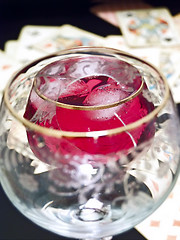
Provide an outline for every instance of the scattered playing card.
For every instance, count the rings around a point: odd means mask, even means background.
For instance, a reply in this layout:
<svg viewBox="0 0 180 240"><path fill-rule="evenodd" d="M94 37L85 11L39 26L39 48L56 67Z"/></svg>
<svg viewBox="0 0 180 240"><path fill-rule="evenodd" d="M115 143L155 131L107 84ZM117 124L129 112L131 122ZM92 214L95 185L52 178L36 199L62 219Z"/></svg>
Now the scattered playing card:
<svg viewBox="0 0 180 240"><path fill-rule="evenodd" d="M117 18L122 32L129 46L133 47L164 46L171 46L180 44L180 39L170 13L168 9L164 8L153 8L155 9L135 10L125 11L121 11L117 12Z"/></svg>
<svg viewBox="0 0 180 240"><path fill-rule="evenodd" d="M8 82L12 76L12 75L16 73L21 66L21 64L20 64L15 61L14 61L9 57L2 51L0 50L0 82L0 103L2 98L3 92L3 91Z"/></svg>
<svg viewBox="0 0 180 240"><path fill-rule="evenodd" d="M18 48L18 46L19 44L17 40L10 40L6 42L4 48L5 53L14 60L16 61L16 52Z"/></svg>
<svg viewBox="0 0 180 240"><path fill-rule="evenodd" d="M155 67L159 67L159 63L160 49L156 47L140 48L131 48L127 45L125 40L123 36L111 35L107 37L106 36L105 46L118 49L122 51L124 51L134 55L141 58L142 59L147 61L154 65Z"/></svg>
<svg viewBox="0 0 180 240"><path fill-rule="evenodd" d="M2 92L8 81L12 76L21 66L22 65L14 61L9 57L2 51L0 51L0 79L1 77L0 86L0 92Z"/></svg>
<svg viewBox="0 0 180 240"><path fill-rule="evenodd" d="M80 46L83 44L80 41L73 39L68 38L63 36L59 34L55 34L55 35L48 39L44 39L44 40L38 43L33 45L33 48L43 51L45 53L52 53L68 48Z"/></svg>
<svg viewBox="0 0 180 240"><path fill-rule="evenodd" d="M131 0L128 0L124 1L107 1L104 3L94 5L91 9L91 12L97 16L108 22L113 25L117 27L119 26L117 19L116 14L117 11L128 10L137 9L141 9L152 8L152 6L146 3L142 0L135 0L137 1Z"/></svg>
<svg viewBox="0 0 180 240"><path fill-rule="evenodd" d="M179 95L180 89L180 71L179 67L180 61L180 47L176 47L178 48L174 48L162 49L160 53L160 58L159 60L160 64L159 68L167 80L173 95L174 99L176 103L180 103L180 93Z"/></svg>
<svg viewBox="0 0 180 240"><path fill-rule="evenodd" d="M180 200L179 202L180 196L180 177L179 177L177 182L172 192L171 192L169 196L163 204L150 216L141 223L140 224L136 226L136 229L144 236L149 240L180 240Z"/></svg>
<svg viewBox="0 0 180 240"><path fill-rule="evenodd" d="M178 48L170 48L161 50L160 57L160 70L161 70L168 81L168 82L171 87L175 84L178 70L179 70L180 58L180 47Z"/></svg>
<svg viewBox="0 0 180 240"><path fill-rule="evenodd" d="M180 70L177 74L176 82L175 83L171 89L172 95L175 102L175 103L179 104L177 103L180 103Z"/></svg>
<svg viewBox="0 0 180 240"><path fill-rule="evenodd" d="M32 45L32 49L33 48L37 50L40 50L45 53L52 53L68 48L80 46L103 46L104 44L104 38L95 34L86 31L70 25L64 25L60 27L55 32L43 40Z"/></svg>
<svg viewBox="0 0 180 240"><path fill-rule="evenodd" d="M41 51L36 51L38 50L32 47L32 46L46 38L48 38L50 35L55 33L59 28L60 27L48 26L36 26L28 25L24 27L23 27L18 38L19 46L16 52L16 59L23 64L33 61L33 60L44 56L44 53Z"/></svg>
<svg viewBox="0 0 180 240"><path fill-rule="evenodd" d="M105 46L108 47L114 48L117 49L124 51L129 51L130 49L128 45L127 45L125 40L123 36L119 35L108 35L105 39Z"/></svg>
<svg viewBox="0 0 180 240"><path fill-rule="evenodd" d="M19 46L16 53L16 59L22 63L27 63L34 60L34 59L42 57L48 54L56 52L63 49L73 47L85 45L83 46L102 46L103 44L104 38L97 35L78 28L70 25L64 25L60 27L56 27L50 26L52 27L40 26L25 26L22 30L19 37Z"/></svg>
<svg viewBox="0 0 180 240"><path fill-rule="evenodd" d="M173 18L175 25L177 31L180 36L180 13L176 15L173 17Z"/></svg>

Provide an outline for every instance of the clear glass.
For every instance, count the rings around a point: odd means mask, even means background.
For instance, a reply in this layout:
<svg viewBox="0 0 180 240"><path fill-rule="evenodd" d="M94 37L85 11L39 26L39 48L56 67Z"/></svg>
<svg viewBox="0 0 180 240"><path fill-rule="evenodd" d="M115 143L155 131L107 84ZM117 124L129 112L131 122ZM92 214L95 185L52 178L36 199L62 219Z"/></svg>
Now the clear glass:
<svg viewBox="0 0 180 240"><path fill-rule="evenodd" d="M1 183L8 197L19 211L38 225L48 230L63 236L79 239L111 239L111 236L124 232L133 227L144 219L160 206L172 189L176 181L179 170L179 143L180 129L178 115L166 81L155 67L144 61L128 54L114 49L102 48L82 47L63 51L53 56L48 56L25 67L15 75L8 85L5 90L0 112L0 152L0 175Z"/></svg>

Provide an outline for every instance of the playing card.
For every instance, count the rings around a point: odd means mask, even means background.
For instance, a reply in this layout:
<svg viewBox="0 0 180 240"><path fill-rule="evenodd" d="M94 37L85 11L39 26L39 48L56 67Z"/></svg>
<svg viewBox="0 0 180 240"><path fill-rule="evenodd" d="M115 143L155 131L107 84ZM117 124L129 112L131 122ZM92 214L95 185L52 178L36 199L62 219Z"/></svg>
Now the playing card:
<svg viewBox="0 0 180 240"><path fill-rule="evenodd" d="M164 8L153 8L155 9L135 10L125 11L121 11L117 12L117 19L119 23L122 32L129 46L133 47L162 46L171 46L180 44L180 39L175 27L172 17L168 9Z"/></svg>
<svg viewBox="0 0 180 240"><path fill-rule="evenodd" d="M4 89L8 81L9 81L13 74L15 74L21 66L21 64L20 64L15 61L14 61L9 57L2 51L0 51L0 94L2 94L2 92Z"/></svg>
<svg viewBox="0 0 180 240"><path fill-rule="evenodd" d="M148 4L141 0L135 0L137 1L131 0L128 0L124 1L107 1L104 3L94 5L91 9L90 9L92 13L106 21L113 25L117 27L119 26L116 15L117 10L118 11L135 9L142 9L151 8L151 5Z"/></svg>
<svg viewBox="0 0 180 240"><path fill-rule="evenodd" d="M180 71L178 71L177 74L176 82L173 86L172 88L171 86L171 90L173 97L173 98L175 102L175 103L179 104L180 102Z"/></svg>
<svg viewBox="0 0 180 240"><path fill-rule="evenodd" d="M16 40L10 40L6 42L4 47L4 51L6 54L8 56L14 60L16 60L16 52L18 48L18 41Z"/></svg>
<svg viewBox="0 0 180 240"><path fill-rule="evenodd" d="M176 83L177 79L176 79L178 71L179 71L180 57L180 47L178 48L173 48L161 50L160 57L160 69L161 71L164 75L168 81L169 84L172 88L175 83Z"/></svg>
<svg viewBox="0 0 180 240"><path fill-rule="evenodd" d="M173 190L169 196L161 206L151 215L147 218L141 223L136 226L136 229L144 236L149 240L180 240L180 203L179 199L180 193L180 178L179 178Z"/></svg>
<svg viewBox="0 0 180 240"><path fill-rule="evenodd" d="M173 17L174 24L175 22L175 27L179 35L180 35L180 13L176 15Z"/></svg>
<svg viewBox="0 0 180 240"><path fill-rule="evenodd" d="M105 39L105 46L108 47L114 48L117 49L124 51L130 51L130 49L128 45L127 45L125 40L123 36L119 35L108 35Z"/></svg>
<svg viewBox="0 0 180 240"><path fill-rule="evenodd" d="M171 90L173 94L174 99L176 103L180 103L180 93L179 95L180 89L180 71L179 67L180 61L180 47L176 47L178 48L170 48L161 50L160 55L160 66L159 68L167 80Z"/></svg>
<svg viewBox="0 0 180 240"><path fill-rule="evenodd" d="M39 42L38 43L33 45L33 49L34 48L45 53L52 53L68 48L80 46L82 45L81 41L79 41L75 39L71 39L67 37L63 36L59 33L52 35L51 38L44 39L43 41Z"/></svg>
<svg viewBox="0 0 180 240"><path fill-rule="evenodd" d="M46 38L49 38L50 35L55 33L59 28L60 27L52 26L38 26L28 25L24 27L23 27L20 33L18 40L19 44L16 53L16 59L23 64L25 64L34 60L35 59L42 57L46 54L45 53L41 51L36 51L38 50L32 47L32 46Z"/></svg>
<svg viewBox="0 0 180 240"><path fill-rule="evenodd" d="M125 40L123 36L117 35L109 35L111 36L107 36L106 39L105 46L114 48L127 52L144 60L149 62L155 66L155 67L159 67L160 51L160 49L156 47L142 48L131 48L127 45Z"/></svg>
<svg viewBox="0 0 180 240"><path fill-rule="evenodd" d="M20 34L19 41L19 46L17 50L16 56L17 60L23 63L27 63L37 58L39 58L51 53L53 53L63 49L72 47L85 45L88 46L102 45L103 37L98 36L95 34L85 31L73 26L69 25L64 25L60 27L33 26L25 26L22 30Z"/></svg>
<svg viewBox="0 0 180 240"><path fill-rule="evenodd" d="M41 51L45 53L52 53L65 49L73 47L82 46L103 46L104 42L104 38L97 35L89 32L70 25L63 25L47 38L44 38L43 40L36 43L32 45L33 48Z"/></svg>

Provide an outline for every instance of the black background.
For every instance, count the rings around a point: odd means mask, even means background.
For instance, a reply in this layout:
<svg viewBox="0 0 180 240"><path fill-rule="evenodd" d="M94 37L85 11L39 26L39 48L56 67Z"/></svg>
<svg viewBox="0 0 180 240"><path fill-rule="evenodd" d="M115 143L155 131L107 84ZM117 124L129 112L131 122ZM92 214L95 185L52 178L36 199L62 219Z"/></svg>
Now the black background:
<svg viewBox="0 0 180 240"><path fill-rule="evenodd" d="M18 38L19 32L24 25L50 25L59 26L63 24L70 24L91 32L104 36L112 34L121 34L119 29L104 21L92 14L89 10L91 6L95 4L95 1L85 0L52 0L48 1L36 0L37 1L29 0L0 0L0 49L4 50L4 45L6 41ZM0 186L0 239L4 240L9 239L17 240L20 239L44 240L49 239L53 240L57 239L62 240L68 239L56 235L45 230L37 226L19 213L9 201ZM173 15L180 13L180 1L156 1L150 0L146 2L151 4L156 7L160 6L164 6L168 7ZM135 229L129 231L113 238L115 240L144 240L145 238L140 235Z"/></svg>
<svg viewBox="0 0 180 240"><path fill-rule="evenodd" d="M4 49L4 43L11 39L17 39L20 31L23 26L28 24L33 25L53 25L58 26L64 24L71 24L94 33L104 36L111 34L118 34L120 33L119 29L115 27L96 17L89 11L90 7L96 4L96 2L103 2L103 0L39 0L0 0L0 49ZM164 6L168 7L173 15L180 13L180 1L170 0L147 0L146 2L150 4L155 7ZM129 1L127 0L104 0L110 4L115 1L117 2L124 1Z"/></svg>

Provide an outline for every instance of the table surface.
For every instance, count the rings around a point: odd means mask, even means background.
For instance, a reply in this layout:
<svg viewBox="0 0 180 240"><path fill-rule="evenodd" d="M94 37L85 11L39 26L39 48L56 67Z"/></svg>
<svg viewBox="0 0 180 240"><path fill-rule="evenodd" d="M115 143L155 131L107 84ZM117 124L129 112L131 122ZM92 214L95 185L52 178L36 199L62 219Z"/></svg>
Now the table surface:
<svg viewBox="0 0 180 240"><path fill-rule="evenodd" d="M75 1L61 0L60 1L52 0L49 2L26 0L27 1L19 0L9 0L5 1L0 1L0 49L3 49L6 41L18 38L19 32L24 25L40 25L59 26L65 24L70 24L91 32L104 36L116 34L121 34L119 29L104 21L92 14L89 9L91 3L90 0L79 0ZM22 239L24 240L29 239L33 240L34 239L42 240L50 239L54 240L57 239L62 240L68 239L66 238L58 236L39 227L23 216L10 202L0 186L0 239L6 240L7 239ZM144 240L144 237L134 229L133 229L125 233L114 237L113 239L117 240L121 239L126 240ZM174 14L178 13L178 8L174 4L172 10Z"/></svg>

